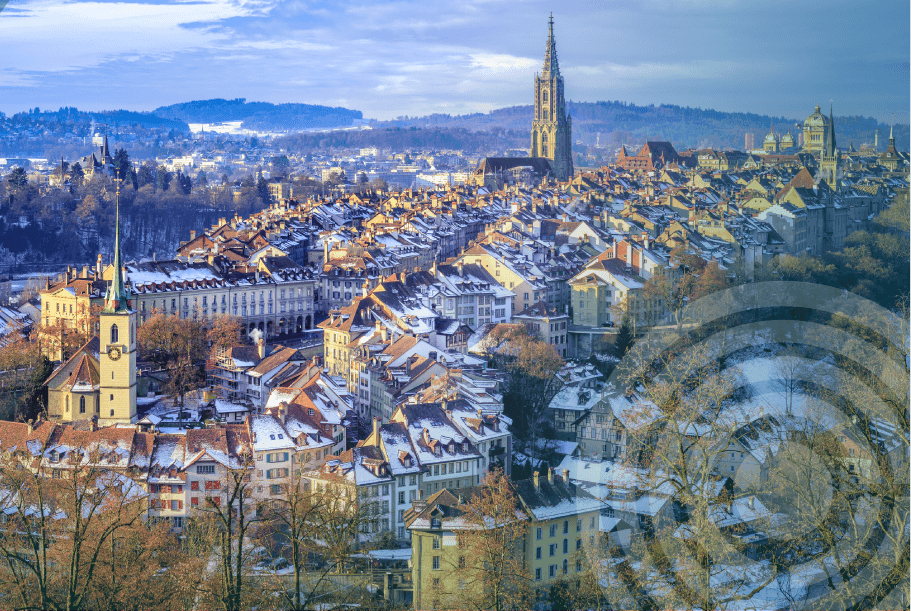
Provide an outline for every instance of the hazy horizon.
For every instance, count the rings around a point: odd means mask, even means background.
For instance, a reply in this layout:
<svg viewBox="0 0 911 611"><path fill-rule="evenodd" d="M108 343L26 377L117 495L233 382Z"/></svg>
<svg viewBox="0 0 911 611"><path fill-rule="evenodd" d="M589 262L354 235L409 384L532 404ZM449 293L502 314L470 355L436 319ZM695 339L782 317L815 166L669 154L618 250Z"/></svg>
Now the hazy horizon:
<svg viewBox="0 0 911 611"><path fill-rule="evenodd" d="M867 5L843 0L824 3L787 3L777 0L760 5L732 0L630 0L605 7L570 1L555 7L539 1L511 2L476 0L467 3L371 2L308 3L295 0L94 0L88 1L20 0L0 11L0 47L9 49L0 62L0 110L10 114L36 107L53 110L65 105L87 110L151 110L160 106L200 99L243 97L249 101L292 102L341 106L362 111L365 118L383 120L436 113L466 114L531 103L533 75L541 69L549 12L554 9L555 35L568 100L581 101L622 100L640 105L669 104L801 119L818 104L827 110L832 99L836 116L870 116L882 122L909 123L909 3L895 0Z"/></svg>

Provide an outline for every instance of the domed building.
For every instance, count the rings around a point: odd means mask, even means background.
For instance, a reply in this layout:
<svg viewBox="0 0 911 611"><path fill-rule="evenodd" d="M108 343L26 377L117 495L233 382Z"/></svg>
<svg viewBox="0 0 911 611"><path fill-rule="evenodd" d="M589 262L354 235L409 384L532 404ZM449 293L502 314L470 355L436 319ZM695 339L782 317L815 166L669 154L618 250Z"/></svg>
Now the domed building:
<svg viewBox="0 0 911 611"><path fill-rule="evenodd" d="M821 154L825 149L827 141L827 132L829 125L829 120L821 111L819 105L816 105L814 112L805 120L803 129L804 135L804 140L803 149L814 154Z"/></svg>
<svg viewBox="0 0 911 611"><path fill-rule="evenodd" d="M796 147L796 143L793 136L792 136L789 128L787 133L782 137L779 143L779 147L781 151L785 151Z"/></svg>
<svg viewBox="0 0 911 611"><path fill-rule="evenodd" d="M763 142L763 151L769 153L775 153L779 152L779 143L778 136L774 132L774 127L772 124L770 133L766 135L766 136Z"/></svg>

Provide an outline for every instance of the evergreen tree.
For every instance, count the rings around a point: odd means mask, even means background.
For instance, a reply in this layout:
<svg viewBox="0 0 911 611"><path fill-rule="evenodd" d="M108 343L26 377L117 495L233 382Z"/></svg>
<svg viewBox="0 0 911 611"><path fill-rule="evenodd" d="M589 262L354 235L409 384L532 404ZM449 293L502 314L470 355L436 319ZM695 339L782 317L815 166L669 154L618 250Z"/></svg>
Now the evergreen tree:
<svg viewBox="0 0 911 611"><path fill-rule="evenodd" d="M20 412L25 420L34 419L46 409L47 401L47 387L44 383L53 371L53 366L46 356L42 356L31 375L21 400Z"/></svg>
<svg viewBox="0 0 911 611"><path fill-rule="evenodd" d="M84 179L84 172L82 167L79 162L74 162L70 168L70 175L74 182L78 182Z"/></svg>
<svg viewBox="0 0 911 611"><path fill-rule="evenodd" d="M615 341L615 345L614 347L616 356L622 358L626 353L634 340L632 331L632 327L629 316L623 316Z"/></svg>
<svg viewBox="0 0 911 611"><path fill-rule="evenodd" d="M260 175L259 179L256 185L257 189L257 193L262 201L268 205L272 203L272 198L266 180Z"/></svg>
<svg viewBox="0 0 911 611"><path fill-rule="evenodd" d="M166 191L170 186L173 176L164 166L160 166L157 170L157 186L158 190L162 191Z"/></svg>
<svg viewBox="0 0 911 611"><path fill-rule="evenodd" d="M24 169L20 166L16 166L11 171L7 179L10 186L13 190L17 190L26 186L28 182L28 177Z"/></svg>
<svg viewBox="0 0 911 611"><path fill-rule="evenodd" d="M120 149L116 149L113 158L113 166L117 177L124 179L129 179L129 175L133 170L132 162L130 160L128 152L122 148Z"/></svg>

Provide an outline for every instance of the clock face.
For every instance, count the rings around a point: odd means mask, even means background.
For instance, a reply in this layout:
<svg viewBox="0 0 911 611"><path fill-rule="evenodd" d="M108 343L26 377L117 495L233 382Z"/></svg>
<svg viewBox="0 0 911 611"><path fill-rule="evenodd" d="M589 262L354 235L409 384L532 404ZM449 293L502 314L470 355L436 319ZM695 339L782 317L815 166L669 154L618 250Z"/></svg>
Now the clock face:
<svg viewBox="0 0 911 611"><path fill-rule="evenodd" d="M108 355L111 360L118 360L121 355L121 350L116 347L109 347L108 351Z"/></svg>

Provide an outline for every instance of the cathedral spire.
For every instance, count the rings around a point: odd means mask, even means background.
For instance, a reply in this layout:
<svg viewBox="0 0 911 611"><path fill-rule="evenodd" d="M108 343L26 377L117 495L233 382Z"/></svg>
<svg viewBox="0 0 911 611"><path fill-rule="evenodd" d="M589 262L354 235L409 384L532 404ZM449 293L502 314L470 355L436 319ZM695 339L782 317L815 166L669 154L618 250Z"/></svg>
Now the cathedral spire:
<svg viewBox="0 0 911 611"><path fill-rule="evenodd" d="M826 148L824 152L827 156L834 156L836 153L836 147L833 112L830 104L830 113L826 143Z"/></svg>
<svg viewBox="0 0 911 611"><path fill-rule="evenodd" d="M543 74L559 74L559 68L553 30L553 17L551 12L549 19L549 33L548 37L543 68Z"/></svg>
<svg viewBox="0 0 911 611"><path fill-rule="evenodd" d="M116 214L115 237L113 268L113 278L106 295L104 311L109 313L130 311L130 296L123 279L122 266L120 250L120 229L119 208L120 176L117 177L116 200Z"/></svg>

